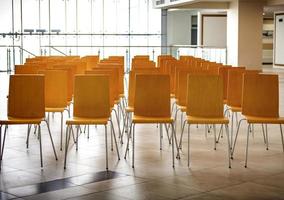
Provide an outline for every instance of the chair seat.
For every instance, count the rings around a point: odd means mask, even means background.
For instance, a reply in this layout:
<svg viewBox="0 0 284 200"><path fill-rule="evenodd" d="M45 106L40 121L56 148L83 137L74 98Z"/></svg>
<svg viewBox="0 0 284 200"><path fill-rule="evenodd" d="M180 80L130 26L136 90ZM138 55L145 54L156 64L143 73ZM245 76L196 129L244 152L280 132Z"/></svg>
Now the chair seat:
<svg viewBox="0 0 284 200"><path fill-rule="evenodd" d="M248 123L263 124L284 124L284 117L277 117L279 118L271 117L259 117L249 116L245 116L245 119L246 117Z"/></svg>
<svg viewBox="0 0 284 200"><path fill-rule="evenodd" d="M135 123L172 123L174 120L170 117L150 117L140 116L134 115L132 119L132 122Z"/></svg>
<svg viewBox="0 0 284 200"><path fill-rule="evenodd" d="M189 124L227 124L229 123L229 119L225 117L215 118L209 118L201 117L187 116L187 119L186 119Z"/></svg>
<svg viewBox="0 0 284 200"><path fill-rule="evenodd" d="M130 106L127 106L125 109L126 112L134 112L134 107Z"/></svg>
<svg viewBox="0 0 284 200"><path fill-rule="evenodd" d="M64 112L65 108L63 107L58 108L52 107L46 107L45 110L45 112Z"/></svg>
<svg viewBox="0 0 284 200"><path fill-rule="evenodd" d="M67 125L77 125L84 124L82 125L95 124L100 124L104 125L108 123L109 118L88 118L76 117L72 117L74 118L67 119L66 122Z"/></svg>
<svg viewBox="0 0 284 200"><path fill-rule="evenodd" d="M229 109L233 112L241 112L242 111L242 107L233 106L229 106Z"/></svg>
<svg viewBox="0 0 284 200"><path fill-rule="evenodd" d="M40 124L43 120L44 122L44 118L19 118L9 117L5 119L2 119L0 120L0 124L5 124L9 125L16 124Z"/></svg>

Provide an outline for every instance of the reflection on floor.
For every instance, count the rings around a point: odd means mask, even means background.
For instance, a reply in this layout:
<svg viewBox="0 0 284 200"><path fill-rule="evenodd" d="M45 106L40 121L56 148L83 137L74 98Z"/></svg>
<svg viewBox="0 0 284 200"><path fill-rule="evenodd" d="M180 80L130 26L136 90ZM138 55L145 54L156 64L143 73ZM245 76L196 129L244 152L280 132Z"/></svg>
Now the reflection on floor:
<svg viewBox="0 0 284 200"><path fill-rule="evenodd" d="M129 199L243 199L284 199L284 155L280 138L280 131L279 126L268 126L270 147L267 151L263 142L261 126L255 126L254 138L250 140L249 151L248 168L244 168L246 137L246 124L242 125L236 148L234 159L232 163L232 169L228 169L226 138L221 138L216 151L213 150L213 134L209 132L205 138L205 128L201 126L192 128L191 143L191 167L187 168L187 135L184 136L183 147L180 160L176 160L176 169L171 168L171 147L167 141L167 137L163 137L163 150L159 151L159 129L154 125L137 125L136 130L136 142L135 169L131 168L131 150L126 159L117 160L116 152L109 151L109 173L105 173L104 127L90 127L90 140L83 132L79 138L79 148L77 152L74 145L70 148L66 171L63 167L64 152L60 152L60 115L55 114L50 120L53 135L56 144L59 160L55 162L47 132L47 128L44 124L42 129L43 137L43 148L44 168L40 169L39 154L39 143L36 135L32 134L30 138L30 146L27 150L25 145L27 126L9 126L7 137L0 180L0 199ZM6 98L8 86L8 75L0 74L1 81L0 88L0 116L6 115ZM265 69L268 73L280 73L280 113L284 117L284 71L279 70ZM118 146L122 155L125 150L125 144ZM177 134L180 135L180 121L177 121Z"/></svg>

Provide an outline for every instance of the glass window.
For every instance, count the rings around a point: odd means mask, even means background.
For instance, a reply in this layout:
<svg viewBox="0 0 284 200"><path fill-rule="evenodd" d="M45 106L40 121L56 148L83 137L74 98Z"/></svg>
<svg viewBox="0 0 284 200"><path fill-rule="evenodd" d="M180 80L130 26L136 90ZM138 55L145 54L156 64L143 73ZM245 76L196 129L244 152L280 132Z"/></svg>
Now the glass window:
<svg viewBox="0 0 284 200"><path fill-rule="evenodd" d="M160 52L159 47L151 47L161 45L161 11L158 9L153 9L151 0L12 0L0 0L0 5L1 9L0 16L0 32L5 33L10 33L14 29L14 44L19 46L23 45L24 49L36 55L49 55L49 50L52 55L64 55L60 52L73 55L78 54L82 56L93 54L100 54L101 58L113 55L123 55L127 57L137 54L147 54L153 56L153 48L154 50L154 59ZM54 31L50 37L48 34L41 35L33 34L32 35L18 36L22 29L44 29L48 32L52 30L61 30L57 36ZM31 55L26 52L22 53L15 47L16 63L19 64L21 60L21 54L25 58ZM0 40L1 44L13 45L13 37L5 36L7 37L0 36ZM0 61L7 60L7 49L1 50ZM12 2L14 2L14 28L12 25ZM49 44L58 50L47 47Z"/></svg>

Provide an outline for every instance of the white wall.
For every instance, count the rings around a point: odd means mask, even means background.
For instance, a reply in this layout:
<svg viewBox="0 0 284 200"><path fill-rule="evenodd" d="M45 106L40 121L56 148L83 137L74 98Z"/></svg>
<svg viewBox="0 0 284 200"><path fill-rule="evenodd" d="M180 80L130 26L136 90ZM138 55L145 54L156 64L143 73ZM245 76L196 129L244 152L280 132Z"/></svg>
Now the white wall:
<svg viewBox="0 0 284 200"><path fill-rule="evenodd" d="M284 65L284 13L280 14L277 14L275 17L275 40L274 47L275 45L274 54L274 64L275 66ZM282 23L281 21L282 19Z"/></svg>
<svg viewBox="0 0 284 200"><path fill-rule="evenodd" d="M167 37L168 35L167 41L168 45L182 45L191 44L191 16L195 14L194 12L190 11L185 11L178 10L174 11L168 11L167 20Z"/></svg>
<svg viewBox="0 0 284 200"><path fill-rule="evenodd" d="M220 16L214 15L203 15L202 17L203 25L202 23L203 39L202 44L205 46L224 47L228 46L227 45L227 18L226 16L218 15Z"/></svg>

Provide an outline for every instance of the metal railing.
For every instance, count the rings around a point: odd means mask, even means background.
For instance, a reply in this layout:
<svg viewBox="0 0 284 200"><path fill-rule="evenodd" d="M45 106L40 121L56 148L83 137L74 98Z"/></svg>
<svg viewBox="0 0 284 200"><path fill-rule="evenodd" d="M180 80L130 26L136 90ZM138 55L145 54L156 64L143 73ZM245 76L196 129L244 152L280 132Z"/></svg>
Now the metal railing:
<svg viewBox="0 0 284 200"><path fill-rule="evenodd" d="M19 53L20 57L24 54L22 53L25 52L30 56L36 57L36 54L33 53L26 49L25 49L18 45L0 45L0 48L5 48L6 50L6 70L0 70L0 72L5 72L9 73L13 70L16 63L16 57L15 48L17 48L19 49ZM22 64L21 62L18 64ZM22 60L21 58L20 60Z"/></svg>
<svg viewBox="0 0 284 200"><path fill-rule="evenodd" d="M125 58L125 69L127 72L130 70L131 62L132 58L136 55L142 54L145 55L149 55L150 59L156 62L157 60L157 56L161 54L161 52L166 52L171 55L178 59L182 55L188 55L202 58L207 60L225 64L227 64L227 49L224 47L202 46L194 45L173 45L169 46L149 45L123 45L119 46L115 45L42 45L40 48L40 55L47 55L47 52L51 52L48 55L59 55L63 56L72 55L78 55L76 54L83 56L89 54L98 55L102 58L108 57L110 55L123 55ZM0 48L7 48L7 67L6 72L10 72L14 69L16 52L15 54L15 48L18 48L20 52L20 57L25 52L27 53L28 57L32 56L33 57L37 56L37 55L24 48L20 46L4 45L0 45ZM91 53L86 53L86 49ZM80 51L83 52L85 53L80 53Z"/></svg>

